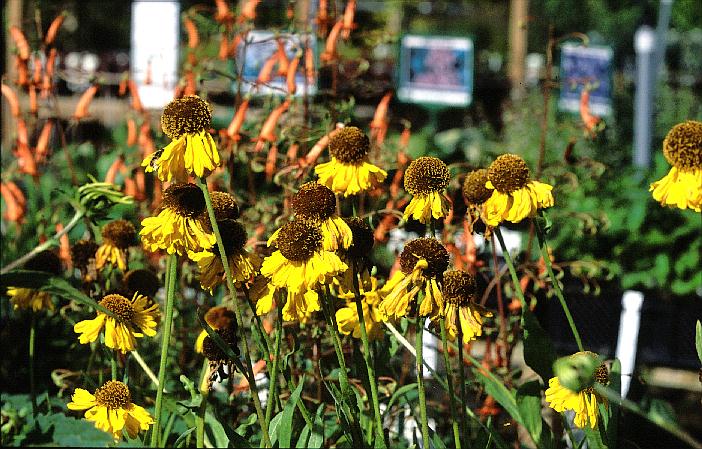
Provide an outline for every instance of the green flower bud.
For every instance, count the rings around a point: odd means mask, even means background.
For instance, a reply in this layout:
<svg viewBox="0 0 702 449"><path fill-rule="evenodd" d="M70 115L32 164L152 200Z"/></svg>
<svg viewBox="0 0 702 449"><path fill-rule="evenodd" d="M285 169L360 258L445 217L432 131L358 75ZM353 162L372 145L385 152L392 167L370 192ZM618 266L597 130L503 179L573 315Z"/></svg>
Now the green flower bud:
<svg viewBox="0 0 702 449"><path fill-rule="evenodd" d="M595 375L602 362L598 355L588 351L576 353L570 356L560 358L554 362L553 369L561 385L575 392L579 392L587 388L592 387L595 382Z"/></svg>

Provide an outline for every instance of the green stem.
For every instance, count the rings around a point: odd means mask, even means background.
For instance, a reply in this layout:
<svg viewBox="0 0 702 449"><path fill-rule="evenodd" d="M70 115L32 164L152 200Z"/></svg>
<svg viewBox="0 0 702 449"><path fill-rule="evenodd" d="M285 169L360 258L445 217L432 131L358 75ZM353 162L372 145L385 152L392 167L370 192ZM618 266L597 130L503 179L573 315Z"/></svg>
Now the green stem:
<svg viewBox="0 0 702 449"><path fill-rule="evenodd" d="M31 312L30 330L29 339L29 373L30 391L33 417L36 418L38 408L36 395L35 372L35 356L36 324L36 313Z"/></svg>
<svg viewBox="0 0 702 449"><path fill-rule="evenodd" d="M158 378L158 384L155 408L155 425L154 423L151 439L151 447L160 447L160 434L161 418L163 402L163 389L165 385L165 380L168 367L168 349L170 341L172 326L176 283L177 257L174 253L167 257L166 272L166 304L165 317L162 323L162 335L160 360Z"/></svg>
<svg viewBox="0 0 702 449"><path fill-rule="evenodd" d="M497 238L501 248L503 257L504 258L510 272L515 291L520 302L522 306L522 310L527 310L527 304L523 293L521 287L517 273L513 262L504 242L504 240L499 228L498 226L493 229L494 234Z"/></svg>
<svg viewBox="0 0 702 449"><path fill-rule="evenodd" d="M322 309L329 327L335 351L339 364L339 379L343 400L348 409L346 398L353 394L349 383L347 370L334 310L330 307L332 299L331 291L328 284L325 284L326 292L326 296L322 294ZM357 424L356 417L352 411L347 417L350 422L352 438L354 447L363 445L363 437Z"/></svg>
<svg viewBox="0 0 702 449"><path fill-rule="evenodd" d="M352 268L353 270L353 286L354 290L356 307L359 318L359 323L363 348L363 353L364 359L367 369L367 373L371 391L371 398L374 412L376 435L378 443L382 442L382 447L386 447L382 421L382 416L380 412L378 390L371 350L368 337L359 286L359 276L357 272L357 267L355 261Z"/></svg>
<svg viewBox="0 0 702 449"><path fill-rule="evenodd" d="M459 359L459 370L458 368L460 387L460 399L463 406L461 407L462 427L462 431L464 440L467 441L468 422L468 417L466 413L467 405L467 397L465 373L464 371L465 367L464 353L463 334L459 316L457 313L455 326L456 325L458 330L457 341L457 351Z"/></svg>
<svg viewBox="0 0 702 449"><path fill-rule="evenodd" d="M440 322L441 338L442 339L444 360L446 370L447 378L448 394L450 402L450 409L451 413L454 442L456 449L461 449L461 441L458 420L456 414L456 410L455 397L453 385L453 377L450 362L445 320L441 317Z"/></svg>
<svg viewBox="0 0 702 449"><path fill-rule="evenodd" d="M542 257L545 263L546 268L559 301L564 312L580 352L584 351L582 341L565 299L559 282L556 278L553 270L544 231L540 221L538 218L533 221L536 228L537 239L538 239Z"/></svg>
<svg viewBox="0 0 702 449"><path fill-rule="evenodd" d="M110 358L111 374L112 380L115 381L117 380L118 371L117 360L117 355L115 351L111 351L111 360Z"/></svg>
<svg viewBox="0 0 702 449"><path fill-rule="evenodd" d="M201 402L195 419L196 421L196 448L205 448L204 437L205 419L207 407L207 400L209 391L207 381L207 377L209 370L209 365L206 358L203 362L202 372L200 378L199 391L201 395Z"/></svg>
<svg viewBox="0 0 702 449"><path fill-rule="evenodd" d="M15 268L21 266L36 256L43 251L52 247L53 246L58 244L61 237L69 232L81 219L86 214L81 210L77 210L72 218L61 231L57 232L55 235L39 245L23 256L8 264L0 270L0 274L5 274Z"/></svg>
<svg viewBox="0 0 702 449"><path fill-rule="evenodd" d="M250 380L250 385L251 394L257 414L257 418L262 431L262 436L263 444L266 448L271 446L268 430L268 423L265 418L258 393L258 388L252 366L249 345L244 330L245 330L242 313L237 300L237 296L232 274L225 249L212 204L211 197L204 179L196 178L196 183L203 193L209 217L214 235L215 235L220 256L225 273L227 287L233 303L239 330L241 334L241 341L244 351L244 361Z"/></svg>
<svg viewBox="0 0 702 449"><path fill-rule="evenodd" d="M425 318L418 316L416 322L416 342L415 346L416 356L416 366L419 400L421 427L422 434L423 448L429 448L429 434L427 417L426 396L423 374L423 339L424 327L423 325Z"/></svg>
<svg viewBox="0 0 702 449"><path fill-rule="evenodd" d="M277 396L277 391L279 363L280 349L282 334L282 316L281 318L282 311L279 306L279 316L276 322L276 331L274 347L274 354L272 371L270 374L270 381L268 401L266 408L266 421L270 422L272 415L275 401L274 400Z"/></svg>

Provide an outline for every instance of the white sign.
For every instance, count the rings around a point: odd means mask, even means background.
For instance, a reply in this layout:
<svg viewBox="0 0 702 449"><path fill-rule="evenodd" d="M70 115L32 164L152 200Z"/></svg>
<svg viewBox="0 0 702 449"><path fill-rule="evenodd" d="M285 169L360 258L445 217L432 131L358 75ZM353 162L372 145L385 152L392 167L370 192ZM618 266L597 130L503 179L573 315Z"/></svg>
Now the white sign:
<svg viewBox="0 0 702 449"><path fill-rule="evenodd" d="M178 77L179 26L180 20L180 7L178 1L137 1L132 3L131 60L131 76L137 85L142 104L145 108L160 109L172 100Z"/></svg>

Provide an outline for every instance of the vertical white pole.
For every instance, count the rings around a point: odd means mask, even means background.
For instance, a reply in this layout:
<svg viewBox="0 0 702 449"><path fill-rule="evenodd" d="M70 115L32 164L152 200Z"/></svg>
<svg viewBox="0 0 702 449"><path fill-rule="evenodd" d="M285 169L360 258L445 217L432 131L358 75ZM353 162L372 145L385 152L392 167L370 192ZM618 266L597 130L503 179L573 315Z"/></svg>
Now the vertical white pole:
<svg viewBox="0 0 702 449"><path fill-rule="evenodd" d="M644 297L642 292L632 290L628 290L624 292L622 299L622 307L616 353L616 357L620 360L622 377L621 380L621 396L626 397L630 384L635 365L640 321L641 309Z"/></svg>
<svg viewBox="0 0 702 449"><path fill-rule="evenodd" d="M644 25L637 30L634 37L634 46L636 54L637 77L634 110L634 136L633 145L634 149L633 162L636 167L646 169L650 167L651 159L652 94L654 74L653 69L656 65L652 58L656 40L655 33L651 27Z"/></svg>

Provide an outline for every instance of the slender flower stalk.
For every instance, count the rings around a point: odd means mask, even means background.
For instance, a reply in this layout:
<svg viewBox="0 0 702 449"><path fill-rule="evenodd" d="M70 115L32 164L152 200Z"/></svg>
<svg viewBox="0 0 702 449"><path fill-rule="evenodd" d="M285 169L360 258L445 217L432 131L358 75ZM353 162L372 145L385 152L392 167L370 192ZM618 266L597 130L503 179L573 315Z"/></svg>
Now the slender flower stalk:
<svg viewBox="0 0 702 449"><path fill-rule="evenodd" d="M196 448L205 448L204 437L204 428L207 405L207 399L209 391L208 381L209 365L208 361L206 358L203 362L201 378L199 386L199 391L201 395L201 401L196 418Z"/></svg>
<svg viewBox="0 0 702 449"><path fill-rule="evenodd" d="M36 418L37 412L37 408L35 376L35 356L36 324L36 313L32 312L31 317L29 341L29 375L32 410L33 417Z"/></svg>
<svg viewBox="0 0 702 449"><path fill-rule="evenodd" d="M270 374L270 384L269 391L270 389L269 400L266 407L266 421L270 422L271 419L275 401L273 399L277 397L278 376L279 364L280 348L282 336L282 309L278 307L279 311L279 315L276 321L276 330L274 348L274 354L272 371Z"/></svg>
<svg viewBox="0 0 702 449"><path fill-rule="evenodd" d="M353 285L361 335L364 359L367 369L368 378L371 389L371 397L374 413L376 432L376 438L378 442L375 447L386 447L382 421L382 416L380 412L379 403L378 389L374 366L374 362L371 351L364 315L362 301L360 293L359 282L356 263L353 263L352 267Z"/></svg>
<svg viewBox="0 0 702 449"><path fill-rule="evenodd" d="M526 310L527 304L518 279L517 273L510 255L507 249L502 235L498 226L493 229L495 235L497 238L499 243L506 263L510 272L514 288L518 298L522 306L522 310Z"/></svg>
<svg viewBox="0 0 702 449"><path fill-rule="evenodd" d="M461 409L463 438L467 438L466 432L468 428L468 418L466 410L470 410L466 405L467 396L466 387L464 353L465 344L463 342L463 333L459 315L457 313L456 318L456 324L458 332L457 341L457 348L459 364L458 375L459 375L460 391L460 398L462 406Z"/></svg>
<svg viewBox="0 0 702 449"><path fill-rule="evenodd" d="M459 427L459 421L456 415L457 409L456 411L455 397L453 385L453 376L450 362L445 320L439 320L443 350L444 360L447 378L448 394L450 402L450 409L452 421L452 427L454 438L454 442L456 449L461 449L461 441ZM462 339L460 343L462 345Z"/></svg>
<svg viewBox="0 0 702 449"><path fill-rule="evenodd" d="M423 324L426 318L424 317L418 316L416 322L416 344L415 348L416 352L416 367L418 388L421 426L423 448L429 448L429 434L427 417L426 396L423 374L423 338L424 328Z"/></svg>
<svg viewBox="0 0 702 449"><path fill-rule="evenodd" d="M241 338L242 345L244 350L244 360L253 400L257 415L258 421L262 431L263 446L267 447L271 447L270 437L268 431L268 423L265 419L265 415L263 411L258 393L258 389L252 367L249 347L246 336L243 332L244 327L242 314L238 304L236 291L229 263L212 204L211 196L206 183L203 178L196 178L196 183L203 193L209 217L216 240L225 273L227 287L233 303L237 322L242 333Z"/></svg>
<svg viewBox="0 0 702 449"><path fill-rule="evenodd" d="M168 367L168 349L172 327L176 281L177 257L174 253L168 256L166 266L166 310L162 330L161 352L158 379L158 385L155 408L155 423L153 427L151 438L151 447L160 447L160 429L162 413L163 399L163 387L165 383L166 372Z"/></svg>
<svg viewBox="0 0 702 449"><path fill-rule="evenodd" d="M580 352L584 351L582 341L568 306L566 302L559 282L556 278L552 267L544 230L539 220L537 218L534 222L541 252L542 257L545 263L546 268L557 296L565 314L574 337L577 345Z"/></svg>

